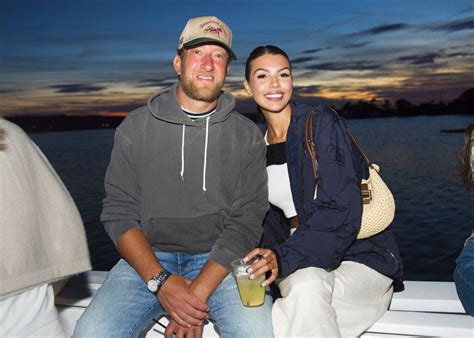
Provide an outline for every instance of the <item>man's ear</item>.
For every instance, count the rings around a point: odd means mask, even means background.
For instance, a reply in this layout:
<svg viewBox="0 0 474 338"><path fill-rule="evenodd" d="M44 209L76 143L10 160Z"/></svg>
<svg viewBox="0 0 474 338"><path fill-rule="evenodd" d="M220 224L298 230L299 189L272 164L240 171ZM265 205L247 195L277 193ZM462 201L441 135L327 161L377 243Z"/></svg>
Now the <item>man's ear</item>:
<svg viewBox="0 0 474 338"><path fill-rule="evenodd" d="M180 56L178 55L176 55L173 60L173 65L174 69L178 76L180 75L181 70L181 66L182 60Z"/></svg>
<svg viewBox="0 0 474 338"><path fill-rule="evenodd" d="M249 96L252 96L253 95L250 87L247 80L244 80L243 84L246 91Z"/></svg>

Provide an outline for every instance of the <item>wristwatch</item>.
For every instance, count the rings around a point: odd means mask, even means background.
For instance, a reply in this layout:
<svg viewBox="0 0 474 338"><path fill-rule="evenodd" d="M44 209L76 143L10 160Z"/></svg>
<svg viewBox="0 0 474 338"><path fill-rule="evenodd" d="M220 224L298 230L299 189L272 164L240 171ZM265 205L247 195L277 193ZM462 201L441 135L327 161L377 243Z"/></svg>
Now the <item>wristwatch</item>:
<svg viewBox="0 0 474 338"><path fill-rule="evenodd" d="M148 279L147 286L148 290L152 293L156 295L169 277L170 277L171 273L170 274L167 270L163 269L162 271L158 273L149 280Z"/></svg>

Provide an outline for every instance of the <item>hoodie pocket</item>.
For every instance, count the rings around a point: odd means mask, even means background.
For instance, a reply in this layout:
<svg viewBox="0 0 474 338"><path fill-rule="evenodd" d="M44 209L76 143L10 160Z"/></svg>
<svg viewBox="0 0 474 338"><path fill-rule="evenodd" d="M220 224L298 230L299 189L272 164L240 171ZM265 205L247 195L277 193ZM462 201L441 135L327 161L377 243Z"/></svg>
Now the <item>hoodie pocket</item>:
<svg viewBox="0 0 474 338"><path fill-rule="evenodd" d="M145 230L146 236L152 246L157 249L163 251L200 253L210 251L213 245L222 232L223 228L223 216L219 214L212 214L201 217L191 218L150 218L148 223L149 227Z"/></svg>

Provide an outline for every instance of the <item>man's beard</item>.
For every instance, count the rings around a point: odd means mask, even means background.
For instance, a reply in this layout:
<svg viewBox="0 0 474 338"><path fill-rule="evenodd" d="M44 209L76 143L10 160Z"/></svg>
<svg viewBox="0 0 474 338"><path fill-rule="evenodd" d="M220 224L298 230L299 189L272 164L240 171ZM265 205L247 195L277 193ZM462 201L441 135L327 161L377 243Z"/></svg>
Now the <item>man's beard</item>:
<svg viewBox="0 0 474 338"><path fill-rule="evenodd" d="M183 91L189 98L200 101L211 103L217 99L221 92L222 84L215 84L211 87L204 87L198 88L186 75L184 69L181 69L180 82L181 87Z"/></svg>

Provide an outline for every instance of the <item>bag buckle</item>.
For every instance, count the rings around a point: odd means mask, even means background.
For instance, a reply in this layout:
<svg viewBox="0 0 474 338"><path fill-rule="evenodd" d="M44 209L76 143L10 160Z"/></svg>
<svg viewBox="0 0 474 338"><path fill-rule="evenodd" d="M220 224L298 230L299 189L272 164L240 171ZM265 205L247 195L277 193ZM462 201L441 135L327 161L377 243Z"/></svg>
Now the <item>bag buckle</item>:
<svg viewBox="0 0 474 338"><path fill-rule="evenodd" d="M370 204L370 203L372 199L372 195L371 190L368 183L363 183L359 186L361 187L361 191L363 204Z"/></svg>

